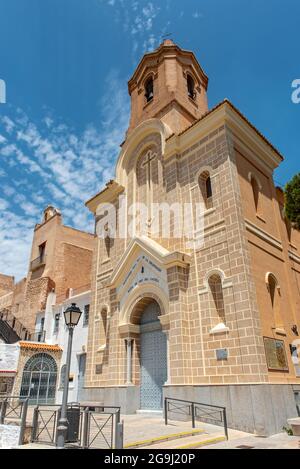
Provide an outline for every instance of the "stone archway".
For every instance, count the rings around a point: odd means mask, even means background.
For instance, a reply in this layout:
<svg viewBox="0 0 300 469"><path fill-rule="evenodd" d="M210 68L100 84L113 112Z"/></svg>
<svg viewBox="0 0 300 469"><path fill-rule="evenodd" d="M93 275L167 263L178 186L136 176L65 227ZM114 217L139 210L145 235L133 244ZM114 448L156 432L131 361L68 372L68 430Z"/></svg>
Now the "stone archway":
<svg viewBox="0 0 300 469"><path fill-rule="evenodd" d="M168 381L169 375L168 334L168 323L169 315L166 314L165 303L153 292L143 292L132 300L123 320L126 318L126 322L119 325L120 334L124 337L126 346L126 386L135 386L139 388L139 396L136 395L138 408L146 410L147 409L158 410L162 408L163 400L163 385Z"/></svg>

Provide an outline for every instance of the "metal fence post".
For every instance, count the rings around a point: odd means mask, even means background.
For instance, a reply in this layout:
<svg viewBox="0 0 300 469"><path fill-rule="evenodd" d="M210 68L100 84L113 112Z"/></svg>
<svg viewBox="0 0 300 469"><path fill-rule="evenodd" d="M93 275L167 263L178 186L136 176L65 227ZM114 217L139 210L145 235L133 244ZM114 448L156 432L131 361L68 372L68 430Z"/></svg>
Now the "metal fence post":
<svg viewBox="0 0 300 469"><path fill-rule="evenodd" d="M164 401L164 411L165 425L168 425L168 407L167 409L168 403L167 398L165 398Z"/></svg>
<svg viewBox="0 0 300 469"><path fill-rule="evenodd" d="M228 432L227 419L226 410L224 407L223 412L224 429L225 435L227 440L229 439Z"/></svg>
<svg viewBox="0 0 300 469"><path fill-rule="evenodd" d="M192 416L192 428L195 428L195 407L194 403L191 404Z"/></svg>
<svg viewBox="0 0 300 469"><path fill-rule="evenodd" d="M117 423L120 423L120 410L119 408L115 414L115 416Z"/></svg>
<svg viewBox="0 0 300 469"><path fill-rule="evenodd" d="M39 411L38 407L35 407L34 410L32 426L31 442L32 442L36 441L37 437L38 423L38 419Z"/></svg>
<svg viewBox="0 0 300 469"><path fill-rule="evenodd" d="M5 417L6 415L7 403L7 399L4 399L2 402L0 417L0 424L4 424Z"/></svg>
<svg viewBox="0 0 300 469"><path fill-rule="evenodd" d="M90 408L86 407L83 412L83 420L82 443L82 447L85 449L89 448L88 447L88 443L89 425L89 409Z"/></svg>
<svg viewBox="0 0 300 469"><path fill-rule="evenodd" d="M27 399L23 402L22 406L21 417L20 431L19 438L19 445L23 445L24 441L24 437L26 428L26 422L28 406L28 399Z"/></svg>
<svg viewBox="0 0 300 469"><path fill-rule="evenodd" d="M124 422L122 421L121 423L119 422L116 423L115 430L115 446L114 444L115 449L123 449L124 435Z"/></svg>

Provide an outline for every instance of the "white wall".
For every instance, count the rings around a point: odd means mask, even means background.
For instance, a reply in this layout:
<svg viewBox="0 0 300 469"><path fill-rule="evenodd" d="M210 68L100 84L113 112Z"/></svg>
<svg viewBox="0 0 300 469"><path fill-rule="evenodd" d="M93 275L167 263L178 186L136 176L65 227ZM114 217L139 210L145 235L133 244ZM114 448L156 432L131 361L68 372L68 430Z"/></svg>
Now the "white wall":
<svg viewBox="0 0 300 469"><path fill-rule="evenodd" d="M90 292L84 292L86 293L71 297L62 304L54 306L55 301L53 297L49 299L46 310L45 323L46 339L46 343L53 344L57 344L61 346L63 350L58 378L58 389L56 395L56 403L61 403L63 390L60 386L60 375L61 367L65 364L67 351L68 337L68 331L64 321L63 311L72 303L76 303L82 312L79 324L74 329L70 374L73 375L73 382L69 382L69 391L68 402L77 402L78 390L79 358L80 354L85 353L87 345L88 329L88 325L84 326L83 324L84 318L84 306L90 304ZM60 315L58 332L54 333L55 317L56 313Z"/></svg>
<svg viewBox="0 0 300 469"><path fill-rule="evenodd" d="M19 344L8 344L0 343L0 370L3 371L17 371L19 357L20 349Z"/></svg>

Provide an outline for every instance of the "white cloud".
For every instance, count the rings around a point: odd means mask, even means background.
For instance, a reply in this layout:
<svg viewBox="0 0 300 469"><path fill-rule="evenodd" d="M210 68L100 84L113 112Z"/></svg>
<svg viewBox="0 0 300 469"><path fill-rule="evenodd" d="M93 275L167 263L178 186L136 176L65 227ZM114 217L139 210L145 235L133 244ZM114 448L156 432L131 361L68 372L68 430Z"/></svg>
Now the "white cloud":
<svg viewBox="0 0 300 469"><path fill-rule="evenodd" d="M101 4L105 3L114 8L112 9L115 21L120 24L124 32L129 32L132 40L132 59L135 64L142 54L158 47L165 29L158 25L159 13L164 9L168 10L168 4L164 5L164 4L157 5L158 2L143 0L98 0Z"/></svg>
<svg viewBox="0 0 300 469"><path fill-rule="evenodd" d="M52 204L62 211L64 223L86 231L93 231L93 219L83 204L87 199L102 188L106 181L114 176L115 161L120 149L119 145L124 139L129 119L129 98L127 92L125 79L120 80L117 71L112 71L107 78L107 92L99 104L105 119L99 123L99 128L89 124L81 134L76 134L64 124L57 125L52 115L50 123L47 115L38 125L32 121L20 110L13 116L0 117L0 123L5 129L5 141L0 147L1 177L5 177L7 171L11 179L6 178L0 186L0 272L21 277L26 274L29 258L33 228L40 219L45 205Z"/></svg>

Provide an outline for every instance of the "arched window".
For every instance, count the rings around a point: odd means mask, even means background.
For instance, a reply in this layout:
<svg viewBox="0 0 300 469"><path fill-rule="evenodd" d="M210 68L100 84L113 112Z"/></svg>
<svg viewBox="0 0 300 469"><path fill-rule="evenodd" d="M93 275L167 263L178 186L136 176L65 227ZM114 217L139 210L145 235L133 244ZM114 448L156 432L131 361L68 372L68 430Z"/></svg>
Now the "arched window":
<svg viewBox="0 0 300 469"><path fill-rule="evenodd" d="M256 177L254 177L250 172L249 177L252 189L254 203L255 209L257 215L262 215L261 198L261 186L259 182Z"/></svg>
<svg viewBox="0 0 300 469"><path fill-rule="evenodd" d="M107 309L106 307L102 309L101 313L101 317L103 329L103 332L106 338L107 328Z"/></svg>
<svg viewBox="0 0 300 469"><path fill-rule="evenodd" d="M210 314L212 319L219 324L221 323L225 325L226 321L225 320L225 312L223 292L222 281L220 275L214 273L214 274L210 276L208 280L208 284L210 292Z"/></svg>
<svg viewBox="0 0 300 469"><path fill-rule="evenodd" d="M208 209L212 207L213 206L212 189L210 173L208 171L204 171L199 177L199 187L202 195L202 199L205 205L206 209Z"/></svg>
<svg viewBox="0 0 300 469"><path fill-rule="evenodd" d="M153 87L153 77L149 77L146 82L145 85L145 97L147 102L150 102L153 98L154 94Z"/></svg>
<svg viewBox="0 0 300 469"><path fill-rule="evenodd" d="M195 87L195 83L191 75L187 75L187 85L188 95L190 98L194 100L196 96Z"/></svg>
<svg viewBox="0 0 300 469"><path fill-rule="evenodd" d="M267 276L267 285L269 293L273 316L275 328L283 328L283 323L281 313L281 306L280 287L276 278L271 272Z"/></svg>
<svg viewBox="0 0 300 469"><path fill-rule="evenodd" d="M103 306L100 313L100 347L103 351L106 347L107 339L108 317L108 310L106 306Z"/></svg>
<svg viewBox="0 0 300 469"><path fill-rule="evenodd" d="M20 395L20 399L30 398L30 404L50 404L54 403L55 399L57 375L57 365L55 360L52 356L45 353L38 353L29 358L24 367L23 371Z"/></svg>

